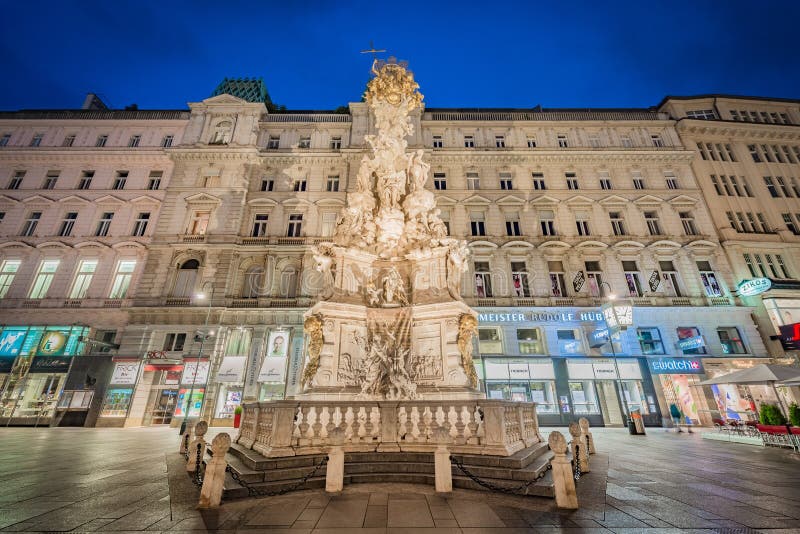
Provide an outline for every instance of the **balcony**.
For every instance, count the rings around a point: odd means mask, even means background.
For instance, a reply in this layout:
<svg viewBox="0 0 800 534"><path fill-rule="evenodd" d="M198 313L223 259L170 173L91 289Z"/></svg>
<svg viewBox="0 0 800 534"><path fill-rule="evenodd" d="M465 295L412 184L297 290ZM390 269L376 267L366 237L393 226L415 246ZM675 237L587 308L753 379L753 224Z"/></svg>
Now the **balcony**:
<svg viewBox="0 0 800 534"><path fill-rule="evenodd" d="M185 243L192 244L196 244L205 243L206 239L205 234L201 235L186 235L180 236L180 242Z"/></svg>

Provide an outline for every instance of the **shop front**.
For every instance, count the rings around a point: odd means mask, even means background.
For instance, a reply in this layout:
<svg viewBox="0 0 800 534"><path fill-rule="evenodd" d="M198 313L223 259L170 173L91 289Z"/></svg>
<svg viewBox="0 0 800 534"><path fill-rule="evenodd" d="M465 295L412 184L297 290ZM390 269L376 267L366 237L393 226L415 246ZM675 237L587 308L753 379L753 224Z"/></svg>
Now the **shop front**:
<svg viewBox="0 0 800 534"><path fill-rule="evenodd" d="M661 387L669 413L674 411L673 406L678 409L676 413L681 413L684 423L707 425L711 424L711 415L707 407L706 397L702 387L698 384L705 378L703 365L701 358L691 358L656 357L646 360L655 383Z"/></svg>
<svg viewBox="0 0 800 534"><path fill-rule="evenodd" d="M114 368L108 386L105 391L102 407L97 421L96 426L113 427L123 427L129 412L134 393L142 368L142 362L137 358L131 358L113 357Z"/></svg>
<svg viewBox="0 0 800 534"><path fill-rule="evenodd" d="M762 404L779 404L775 391L771 386L763 385L716 384L705 387L710 391L709 399L710 411L714 419L745 421L756 421ZM770 363L768 358L704 358L703 363L706 378L716 378L740 370L749 368L761 363Z"/></svg>
<svg viewBox="0 0 800 534"><path fill-rule="evenodd" d="M74 357L84 353L84 341L88 336L89 328L82 326L6 326L0 332L0 371L2 378L2 389L0 393L0 424L34 426L47 426L51 424ZM79 404L85 402L81 396Z"/></svg>

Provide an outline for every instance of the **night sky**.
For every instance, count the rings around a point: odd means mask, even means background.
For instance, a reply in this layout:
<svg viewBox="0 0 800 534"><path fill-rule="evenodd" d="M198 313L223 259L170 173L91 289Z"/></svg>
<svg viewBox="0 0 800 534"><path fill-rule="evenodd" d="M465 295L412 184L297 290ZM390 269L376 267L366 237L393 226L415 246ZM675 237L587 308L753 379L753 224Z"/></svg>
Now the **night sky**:
<svg viewBox="0 0 800 534"><path fill-rule="evenodd" d="M717 93L800 98L800 46L798 39L800 1L755 1L525 2L343 2L181 1L42 1L5 2L0 17L0 109L49 108L79 108L86 92L97 92L111 107L120 108L133 103L144 109L181 109L208 96L223 77L263 77L273 101L290 109L332 109L360 99L372 57L358 53L374 40L375 46L410 62L428 107L644 107L657 104L665 95Z"/></svg>

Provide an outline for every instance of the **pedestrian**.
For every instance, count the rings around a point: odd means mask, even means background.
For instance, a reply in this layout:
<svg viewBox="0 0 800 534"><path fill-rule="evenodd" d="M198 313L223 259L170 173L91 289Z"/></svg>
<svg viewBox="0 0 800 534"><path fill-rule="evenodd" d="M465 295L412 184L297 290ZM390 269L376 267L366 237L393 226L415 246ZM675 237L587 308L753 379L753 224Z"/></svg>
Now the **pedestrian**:
<svg viewBox="0 0 800 534"><path fill-rule="evenodd" d="M675 403L671 403L669 407L670 414L674 425L676 426L678 433L682 432L680 425L682 416L682 412Z"/></svg>

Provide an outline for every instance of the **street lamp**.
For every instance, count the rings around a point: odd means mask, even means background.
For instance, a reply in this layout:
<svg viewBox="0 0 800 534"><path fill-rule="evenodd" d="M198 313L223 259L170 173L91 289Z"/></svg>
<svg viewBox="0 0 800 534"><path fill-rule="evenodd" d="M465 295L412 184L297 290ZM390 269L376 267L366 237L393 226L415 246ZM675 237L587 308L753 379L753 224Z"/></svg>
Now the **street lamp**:
<svg viewBox="0 0 800 534"><path fill-rule="evenodd" d="M181 425L180 434L182 435L185 431L191 407L193 395L196 383L197 376L200 366L200 362L205 340L214 335L213 331L209 332L207 331L214 294L214 288L212 284L211 293L208 299L207 311L204 324L204 329L200 334L200 343L195 370L192 379L190 391L187 397L186 406L184 413L184 418ZM198 300L202 300L206 299L206 293L197 293L194 297ZM200 403L200 415L202 415L202 410L205 398L205 391ZM195 341L198 337L196 331Z"/></svg>
<svg viewBox="0 0 800 534"><path fill-rule="evenodd" d="M627 329L627 328L633 324L633 308L631 304L620 303L616 301L616 296L608 282L602 282L601 286L603 285L608 286L609 292L607 296L607 302L602 305L601 309L608 328L605 336L611 347L612 359L617 377L616 381L619 400L625 414L626 418L630 419L630 414L628 408L627 402L624 396L614 343L611 335Z"/></svg>

